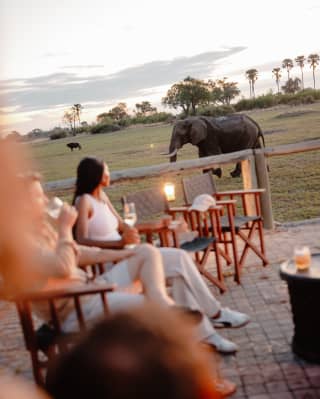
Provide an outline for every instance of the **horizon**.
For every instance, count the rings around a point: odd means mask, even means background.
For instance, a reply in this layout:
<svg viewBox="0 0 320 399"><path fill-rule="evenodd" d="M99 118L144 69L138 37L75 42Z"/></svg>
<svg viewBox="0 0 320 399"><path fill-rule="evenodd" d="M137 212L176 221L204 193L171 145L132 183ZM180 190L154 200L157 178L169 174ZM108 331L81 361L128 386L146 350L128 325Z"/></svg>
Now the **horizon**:
<svg viewBox="0 0 320 399"><path fill-rule="evenodd" d="M187 7L192 2L178 2L137 0L134 4L126 0L107 4L102 0L91 0L90 4L85 0L68 0L67 5L61 0L57 0L54 5L48 0L31 0L25 3L18 0L0 0L3 11L0 30L0 45L3 61L0 72L0 90L3 104L0 108L2 130L8 133L15 130L23 135L35 128L46 130L62 125L62 117L65 110L75 103L81 103L84 107L81 119L91 124L99 113L105 112L121 101L126 102L130 111L136 102L149 101L158 108L173 112L171 108L162 108L161 99L172 85L188 76L207 80L228 77L228 81L237 81L241 92L237 100L242 96L248 97L249 84L245 77L245 70L256 67L259 76L255 86L256 95L264 94L271 90L276 91L275 81L272 77L272 68L281 66L283 59L320 52L320 47L317 42L317 22L320 15L320 7L316 0L305 0L302 7L295 9L288 0L280 3L274 0L262 2L252 19L252 8L257 9L254 0L245 0L239 4L234 0L227 0L222 4L214 4L209 0L199 0L196 7ZM305 87L313 86L310 66L305 63ZM300 77L300 68L295 66L291 73L292 77ZM316 88L320 87L320 74L316 69ZM282 70L282 85L286 80L286 71Z"/></svg>

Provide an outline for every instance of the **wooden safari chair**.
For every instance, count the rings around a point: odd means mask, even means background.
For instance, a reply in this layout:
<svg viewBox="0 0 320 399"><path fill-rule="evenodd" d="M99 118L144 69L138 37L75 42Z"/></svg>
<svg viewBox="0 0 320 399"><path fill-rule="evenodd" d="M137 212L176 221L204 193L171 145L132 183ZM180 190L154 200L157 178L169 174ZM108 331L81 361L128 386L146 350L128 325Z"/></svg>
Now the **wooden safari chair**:
<svg viewBox="0 0 320 399"><path fill-rule="evenodd" d="M189 233L180 233L176 227L179 223L171 222L167 221L164 226L166 238L160 236L160 242L161 246L173 246L194 254L195 262L201 274L205 276L208 280L219 288L222 293L226 290L221 269L220 252L218 245L217 234L217 227L219 224L219 213L222 208L218 206L210 208L207 212L201 212L194 210L190 211L187 207L178 207L170 208L165 196L161 189L150 189L128 194L122 198L122 202L134 202L138 218L138 222L166 214L171 216L173 220L176 220L178 215L182 216L188 227ZM212 272L208 271L206 266L210 252L214 250L215 254L216 268L217 276L214 276ZM209 235L208 225L213 226ZM148 241L151 242L150 237L150 231ZM190 232L193 233L190 238Z"/></svg>
<svg viewBox="0 0 320 399"><path fill-rule="evenodd" d="M93 295L99 295L105 314L109 313L106 294L114 290L114 286L110 284L97 284L92 282L85 285L61 290L50 290L27 293L5 299L15 302L24 338L26 348L30 353L35 382L44 388L47 368L50 361L59 354L65 352L78 337L80 333L88 327L81 305L81 299L86 296ZM58 310L63 300L72 302L76 312L79 331L74 333L67 333L63 332ZM50 322L42 324L39 328L39 321L33 310L34 303L40 303L48 306L50 314Z"/></svg>
<svg viewBox="0 0 320 399"><path fill-rule="evenodd" d="M186 204L191 204L196 196L202 194L209 194L214 196L218 204L224 204L227 208L227 214L221 218L221 231L223 238L220 235L220 242L224 242L226 251L228 253L228 244L232 245L232 252L235 268L235 280L240 284L240 275L247 255L249 250L255 253L265 267L268 263L265 251L263 225L263 221L261 213L261 194L265 191L262 189L240 190L218 192L211 172L198 175L182 179L184 195ZM232 200L240 198L242 213L236 211L235 203L220 202L224 200ZM254 209L254 215L249 215L249 211L248 201L250 196L253 197ZM236 237L239 237L244 245L240 256L238 256L238 249ZM258 246L254 242L254 237L258 237Z"/></svg>

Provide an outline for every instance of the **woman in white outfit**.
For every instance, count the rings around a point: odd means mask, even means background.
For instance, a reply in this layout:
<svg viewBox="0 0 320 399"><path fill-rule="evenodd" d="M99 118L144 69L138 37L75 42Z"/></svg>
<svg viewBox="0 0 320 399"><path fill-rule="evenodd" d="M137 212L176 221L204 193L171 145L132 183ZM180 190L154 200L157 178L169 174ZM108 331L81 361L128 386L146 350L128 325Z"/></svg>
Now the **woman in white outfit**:
<svg viewBox="0 0 320 399"><path fill-rule="evenodd" d="M73 201L78 211L78 218L75 228L75 235L77 242L83 245L117 249L123 248L127 244L132 243L139 244L140 240L137 230L126 225L111 203L103 189L110 185L110 177L108 167L104 162L92 157L87 157L82 160L78 166L77 173L76 188ZM212 294L203 280L196 266L189 255L185 251L174 248L162 248L158 250L162 257L165 277L172 284L172 297L177 304L202 311L206 316L200 326L201 339L212 345L220 352L231 353L237 351L237 346L232 342L224 338L215 331L214 327L239 327L248 323L249 317L245 314L222 307ZM114 265L109 266L109 281L122 285L129 266L127 260Z"/></svg>

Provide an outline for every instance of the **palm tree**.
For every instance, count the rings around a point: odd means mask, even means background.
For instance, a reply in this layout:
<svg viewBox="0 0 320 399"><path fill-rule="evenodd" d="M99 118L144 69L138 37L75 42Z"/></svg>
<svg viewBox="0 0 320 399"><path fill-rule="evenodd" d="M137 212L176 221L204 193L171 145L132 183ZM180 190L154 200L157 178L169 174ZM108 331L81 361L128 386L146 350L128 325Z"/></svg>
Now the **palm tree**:
<svg viewBox="0 0 320 399"><path fill-rule="evenodd" d="M313 71L313 76L314 88L315 90L315 70L317 66L319 63L320 58L318 54L310 54L308 57L308 63L310 63L310 67L311 67Z"/></svg>
<svg viewBox="0 0 320 399"><path fill-rule="evenodd" d="M282 90L287 94L293 94L300 90L301 90L301 81L298 77L294 78L295 79L289 78L289 79L283 87L282 85Z"/></svg>
<svg viewBox="0 0 320 399"><path fill-rule="evenodd" d="M82 111L83 107L81 104L74 104L72 107L73 113L74 111L75 116L78 121L79 127L80 125L80 115Z"/></svg>
<svg viewBox="0 0 320 399"><path fill-rule="evenodd" d="M249 81L250 91L250 97L251 97L255 98L255 94L254 87L255 82L258 78L258 71L255 69L250 69L245 72L246 76L246 77Z"/></svg>
<svg viewBox="0 0 320 399"><path fill-rule="evenodd" d="M301 78L302 86L302 90L304 90L304 77L303 73L304 63L306 60L305 56L303 55L299 56L298 55L295 59L296 64L297 63L301 70Z"/></svg>
<svg viewBox="0 0 320 399"><path fill-rule="evenodd" d="M290 71L293 67L294 66L293 63L292 59L287 58L282 61L282 68L287 70L288 77L288 81L290 77Z"/></svg>
<svg viewBox="0 0 320 399"><path fill-rule="evenodd" d="M278 91L278 95L280 92L279 86L281 75L281 68L279 67L275 68L273 68L272 72L276 80L277 87Z"/></svg>

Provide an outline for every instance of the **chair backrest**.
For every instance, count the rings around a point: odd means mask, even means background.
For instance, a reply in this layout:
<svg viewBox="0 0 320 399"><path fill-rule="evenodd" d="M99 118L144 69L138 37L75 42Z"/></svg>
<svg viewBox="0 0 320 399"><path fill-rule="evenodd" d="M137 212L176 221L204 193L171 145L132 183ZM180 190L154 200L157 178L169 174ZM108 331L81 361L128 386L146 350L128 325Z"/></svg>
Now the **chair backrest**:
<svg viewBox="0 0 320 399"><path fill-rule="evenodd" d="M201 194L207 194L211 195L217 192L212 173L204 173L204 174L188 177L182 179L184 198L186 204L192 204L195 197Z"/></svg>
<svg viewBox="0 0 320 399"><path fill-rule="evenodd" d="M148 219L157 215L165 213L168 208L168 203L165 196L164 192L159 188L154 188L140 191L133 193L128 194L122 197L122 203L134 202L135 204L137 216L139 221Z"/></svg>

